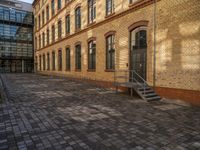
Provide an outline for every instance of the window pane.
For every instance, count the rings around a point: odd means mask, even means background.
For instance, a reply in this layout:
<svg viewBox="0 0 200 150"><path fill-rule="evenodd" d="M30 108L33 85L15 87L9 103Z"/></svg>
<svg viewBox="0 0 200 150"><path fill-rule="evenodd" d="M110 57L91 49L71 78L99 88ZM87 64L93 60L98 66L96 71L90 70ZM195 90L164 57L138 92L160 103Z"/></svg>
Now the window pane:
<svg viewBox="0 0 200 150"><path fill-rule="evenodd" d="M79 6L75 11L75 27L76 29L80 29L81 27L81 11Z"/></svg>
<svg viewBox="0 0 200 150"><path fill-rule="evenodd" d="M55 11L54 6L55 8L54 4L54 0L52 0L51 3L51 11L53 17L55 13Z"/></svg>
<svg viewBox="0 0 200 150"><path fill-rule="evenodd" d="M66 34L69 34L70 32L70 16L68 16L70 15L66 16Z"/></svg>
<svg viewBox="0 0 200 150"><path fill-rule="evenodd" d="M52 70L55 70L55 52L52 52Z"/></svg>
<svg viewBox="0 0 200 150"><path fill-rule="evenodd" d="M66 70L70 70L70 49L68 48L66 48Z"/></svg>
<svg viewBox="0 0 200 150"><path fill-rule="evenodd" d="M106 69L115 69L115 52L114 39L114 35L111 35L107 37L106 40Z"/></svg>
<svg viewBox="0 0 200 150"><path fill-rule="evenodd" d="M52 26L52 42L55 42L55 28L56 27Z"/></svg>
<svg viewBox="0 0 200 150"><path fill-rule="evenodd" d="M46 64L45 55L43 55L43 70L46 70Z"/></svg>
<svg viewBox="0 0 200 150"><path fill-rule="evenodd" d="M79 70L81 70L81 45L77 45L75 49L76 49L75 59L76 61L75 60L76 65L76 69Z"/></svg>
<svg viewBox="0 0 200 150"><path fill-rule="evenodd" d="M47 57L47 70L50 70L50 56L48 52Z"/></svg>
<svg viewBox="0 0 200 150"><path fill-rule="evenodd" d="M90 41L88 44L88 69L96 69L96 41Z"/></svg>
<svg viewBox="0 0 200 150"><path fill-rule="evenodd" d="M58 37L59 39L62 38L62 22L60 20L58 23Z"/></svg>
<svg viewBox="0 0 200 150"><path fill-rule="evenodd" d="M58 10L60 10L62 6L62 0L58 0Z"/></svg>
<svg viewBox="0 0 200 150"><path fill-rule="evenodd" d="M96 0L89 0L88 5L88 16L89 18L88 19L89 23L95 22L94 21L96 17Z"/></svg>
<svg viewBox="0 0 200 150"><path fill-rule="evenodd" d="M112 0L106 0L106 15L109 15L113 13L114 11L114 1Z"/></svg>
<svg viewBox="0 0 200 150"><path fill-rule="evenodd" d="M58 70L61 71L62 69L62 50L59 50L58 53Z"/></svg>

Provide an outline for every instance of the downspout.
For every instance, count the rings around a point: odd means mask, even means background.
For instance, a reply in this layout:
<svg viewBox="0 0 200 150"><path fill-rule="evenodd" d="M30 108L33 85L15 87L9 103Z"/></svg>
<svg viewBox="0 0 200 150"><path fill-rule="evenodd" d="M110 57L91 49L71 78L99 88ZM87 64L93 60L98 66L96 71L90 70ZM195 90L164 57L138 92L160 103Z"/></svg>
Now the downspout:
<svg viewBox="0 0 200 150"><path fill-rule="evenodd" d="M153 8L154 6L153 18L153 22L154 28L153 26L154 30L154 59L153 63L154 61L153 66L153 87L155 91L156 83L156 34L157 24L156 15L157 11L156 13L157 5L156 7L157 3L157 0L154 0L154 4Z"/></svg>

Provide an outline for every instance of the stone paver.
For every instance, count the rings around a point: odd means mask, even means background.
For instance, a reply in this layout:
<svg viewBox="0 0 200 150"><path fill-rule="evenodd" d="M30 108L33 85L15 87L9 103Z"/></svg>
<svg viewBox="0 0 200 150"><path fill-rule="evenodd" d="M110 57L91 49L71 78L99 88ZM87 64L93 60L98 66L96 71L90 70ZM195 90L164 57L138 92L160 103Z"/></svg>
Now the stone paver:
<svg viewBox="0 0 200 150"><path fill-rule="evenodd" d="M164 101L148 103L142 100L125 95L117 95L110 90L102 89L89 84L85 82L76 81L57 77L42 76L33 74L3 74L1 77L5 86L8 99L3 101L0 105L0 149L53 149L80 150L84 149L105 150L157 150L200 150L200 108L196 107L173 104Z"/></svg>

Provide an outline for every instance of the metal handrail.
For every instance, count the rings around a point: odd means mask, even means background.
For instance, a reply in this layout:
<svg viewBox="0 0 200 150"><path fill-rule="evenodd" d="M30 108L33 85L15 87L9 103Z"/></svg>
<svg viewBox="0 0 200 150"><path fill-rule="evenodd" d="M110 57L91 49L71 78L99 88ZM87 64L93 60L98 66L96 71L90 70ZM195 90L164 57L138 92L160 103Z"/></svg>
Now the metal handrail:
<svg viewBox="0 0 200 150"><path fill-rule="evenodd" d="M145 96L146 92L146 87L148 87L148 85L146 81L134 70L115 70L114 75L114 80L115 84L117 82L117 78L120 78L118 77L122 78L124 76L122 75L117 76L117 72L123 72L125 73L124 77L126 80L129 79L129 82L133 82L137 84L137 86L140 86L138 87L143 88L144 94ZM138 82L137 76L141 81L141 83L139 80ZM127 73L128 71L129 73L129 74Z"/></svg>
<svg viewBox="0 0 200 150"><path fill-rule="evenodd" d="M141 79L142 79L143 82L147 85L148 85L146 81L135 71L133 70L129 70L132 71Z"/></svg>

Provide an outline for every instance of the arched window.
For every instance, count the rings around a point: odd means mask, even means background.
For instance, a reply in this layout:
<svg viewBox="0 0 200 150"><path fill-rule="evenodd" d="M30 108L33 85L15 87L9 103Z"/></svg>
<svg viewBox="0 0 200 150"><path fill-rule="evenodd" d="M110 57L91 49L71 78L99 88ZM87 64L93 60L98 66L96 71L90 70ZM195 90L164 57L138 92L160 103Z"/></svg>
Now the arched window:
<svg viewBox="0 0 200 150"><path fill-rule="evenodd" d="M49 4L46 8L46 19L48 22L49 18Z"/></svg>
<svg viewBox="0 0 200 150"><path fill-rule="evenodd" d="M61 19L58 23L58 39L61 39L62 37L62 23Z"/></svg>
<svg viewBox="0 0 200 150"><path fill-rule="evenodd" d="M41 71L42 64L41 60L42 62L41 58L42 60L41 55L39 55L39 70Z"/></svg>
<svg viewBox="0 0 200 150"><path fill-rule="evenodd" d="M58 50L58 70L61 71L62 69L62 50L60 50L62 49Z"/></svg>
<svg viewBox="0 0 200 150"><path fill-rule="evenodd" d="M96 0L88 0L88 23L91 23L95 21L96 17Z"/></svg>
<svg viewBox="0 0 200 150"><path fill-rule="evenodd" d="M42 43L44 48L45 46L45 33L43 32L42 36L42 40L43 42Z"/></svg>
<svg viewBox="0 0 200 150"><path fill-rule="evenodd" d="M48 52L47 55L47 70L50 70L50 56Z"/></svg>
<svg viewBox="0 0 200 150"><path fill-rule="evenodd" d="M58 9L59 11L62 7L62 0L58 0L57 7L58 5Z"/></svg>
<svg viewBox="0 0 200 150"><path fill-rule="evenodd" d="M41 35L39 35L39 50L41 47Z"/></svg>
<svg viewBox="0 0 200 150"><path fill-rule="evenodd" d="M65 19L66 31L66 35L69 34L70 34L70 15L67 15Z"/></svg>
<svg viewBox="0 0 200 150"><path fill-rule="evenodd" d="M106 69L110 70L114 70L115 68L115 34L113 33L106 36Z"/></svg>
<svg viewBox="0 0 200 150"><path fill-rule="evenodd" d="M146 29L147 31L147 27L143 26L136 28L135 29L131 31L131 50L141 49L143 48L147 48L147 40L146 36L147 32Z"/></svg>
<svg viewBox="0 0 200 150"><path fill-rule="evenodd" d="M47 45L49 45L49 29L47 29L47 36L46 34L47 38Z"/></svg>
<svg viewBox="0 0 200 150"><path fill-rule="evenodd" d="M77 30L81 29L81 7L80 6L76 8L75 11L75 29Z"/></svg>
<svg viewBox="0 0 200 150"><path fill-rule="evenodd" d="M53 51L52 54L52 70L55 70L55 51Z"/></svg>
<svg viewBox="0 0 200 150"><path fill-rule="evenodd" d="M43 54L43 71L47 70L46 69L46 63L45 54Z"/></svg>
<svg viewBox="0 0 200 150"><path fill-rule="evenodd" d="M106 0L106 16L112 14L114 11L114 0Z"/></svg>
<svg viewBox="0 0 200 150"><path fill-rule="evenodd" d="M37 18L35 18L35 23L34 21L35 29L36 31L37 29Z"/></svg>
<svg viewBox="0 0 200 150"><path fill-rule="evenodd" d="M37 37L35 37L35 50L37 50Z"/></svg>
<svg viewBox="0 0 200 150"><path fill-rule="evenodd" d="M96 41L94 40L90 40L88 43L88 69L91 70L95 70L96 68Z"/></svg>
<svg viewBox="0 0 200 150"><path fill-rule="evenodd" d="M41 26L41 19L40 14L38 18L39 22L38 20L39 26L39 30Z"/></svg>
<svg viewBox="0 0 200 150"><path fill-rule="evenodd" d="M71 62L70 55L70 48L68 46L66 49L66 70L68 70L69 71L71 67L71 63L69 62Z"/></svg>
<svg viewBox="0 0 200 150"><path fill-rule="evenodd" d="M77 70L81 70L81 45L79 44L78 43L75 47L75 69Z"/></svg>
<svg viewBox="0 0 200 150"><path fill-rule="evenodd" d="M55 7L54 0L52 0L51 3L51 13L53 17L55 14Z"/></svg>
<svg viewBox="0 0 200 150"><path fill-rule="evenodd" d="M45 13L43 9L42 14L42 25L44 25L45 21Z"/></svg>
<svg viewBox="0 0 200 150"><path fill-rule="evenodd" d="M37 72L38 70L38 56L36 56L35 59L35 66Z"/></svg>
<svg viewBox="0 0 200 150"><path fill-rule="evenodd" d="M52 29L52 43L55 42L55 26L53 24Z"/></svg>

